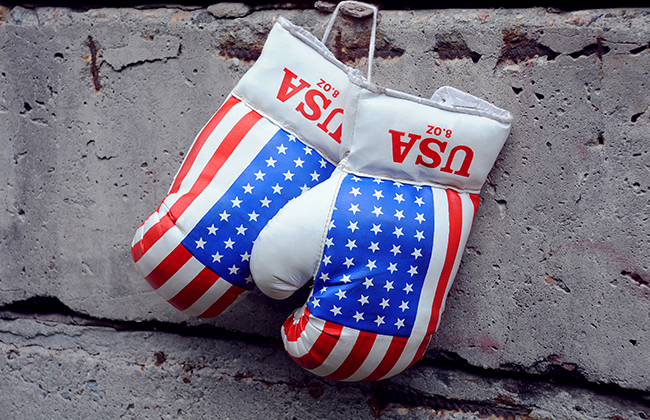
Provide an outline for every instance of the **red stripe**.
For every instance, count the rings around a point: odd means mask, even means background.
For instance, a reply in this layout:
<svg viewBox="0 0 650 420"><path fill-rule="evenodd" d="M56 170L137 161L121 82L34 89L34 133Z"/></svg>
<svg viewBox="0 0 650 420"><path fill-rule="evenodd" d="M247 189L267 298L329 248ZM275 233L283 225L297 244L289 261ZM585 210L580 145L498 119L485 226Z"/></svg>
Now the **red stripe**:
<svg viewBox="0 0 650 420"><path fill-rule="evenodd" d="M222 106L206 125L198 136L182 165L170 190L170 194L176 193L179 189L182 182L189 171L204 144L217 126L228 112L237 104L241 101L237 98L230 96Z"/></svg>
<svg viewBox="0 0 650 420"><path fill-rule="evenodd" d="M204 295L207 291L220 277L211 270L206 267L179 292L171 299L169 301L173 306L182 311L184 311L197 301L200 297Z"/></svg>
<svg viewBox="0 0 650 420"><path fill-rule="evenodd" d="M462 230L462 201L458 193L446 189L449 208L449 240L448 240L446 257L437 287L432 307L432 314L427 331L428 334L433 334L437 326L441 308L446 292L447 286L450 280L459 247Z"/></svg>
<svg viewBox="0 0 650 420"><path fill-rule="evenodd" d="M235 285L232 285L225 294L220 297L211 307L206 310L203 314L199 315L199 318L205 318L214 317L219 315L229 308L245 290Z"/></svg>
<svg viewBox="0 0 650 420"><path fill-rule="evenodd" d="M322 332L312 346L309 353L299 358L293 357L294 361L304 368L309 370L314 369L322 365L329 355L339 340L343 326L336 323L326 322Z"/></svg>
<svg viewBox="0 0 650 420"><path fill-rule="evenodd" d="M188 262L193 255L180 243L162 262L158 264L154 270L147 276L145 278L156 291L160 287L176 273L183 265Z"/></svg>
<svg viewBox="0 0 650 420"><path fill-rule="evenodd" d="M298 341L308 322L308 318L310 314L310 312L306 306L303 314L300 318L298 323L294 323L294 317L293 315L287 318L283 324L284 330L284 334L287 340L291 342L295 342Z"/></svg>
<svg viewBox="0 0 650 420"><path fill-rule="evenodd" d="M390 372L399 359L408 341L408 337L393 337L387 351L382 360L375 370L367 377L361 380L368 381L375 381L380 379Z"/></svg>
<svg viewBox="0 0 650 420"><path fill-rule="evenodd" d="M144 253L163 236L165 232L175 225L175 222L191 204L203 191L239 144L244 137L250 130L263 116L254 111L251 111L243 117L242 117L224 139L215 152L190 190L181 197L174 204L165 215L161 218L156 227L152 226L144 235L143 239L138 243L133 246L141 248ZM142 255L138 253L133 257L136 263Z"/></svg>
<svg viewBox="0 0 650 420"><path fill-rule="evenodd" d="M327 377L328 379L337 380L343 380L348 378L357 371L366 359L372 348L377 336L376 334L364 331L360 331L356 341L351 351L344 362L340 365L338 369Z"/></svg>
<svg viewBox="0 0 650 420"><path fill-rule="evenodd" d="M475 215L479 205L480 197L478 194L469 194L471 200L474 206L474 215Z"/></svg>

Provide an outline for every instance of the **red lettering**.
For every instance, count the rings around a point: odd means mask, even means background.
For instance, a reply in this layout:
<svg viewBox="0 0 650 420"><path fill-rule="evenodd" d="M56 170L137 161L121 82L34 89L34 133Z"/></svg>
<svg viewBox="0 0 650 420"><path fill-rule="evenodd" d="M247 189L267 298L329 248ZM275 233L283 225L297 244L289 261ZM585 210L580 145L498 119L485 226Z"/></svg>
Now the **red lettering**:
<svg viewBox="0 0 650 420"><path fill-rule="evenodd" d="M422 137L419 135L409 133L408 136L411 140L408 142L403 142L401 139L406 133L393 130L389 130L392 136L392 141L393 161L397 163L403 163L406 157L417 140L418 140Z"/></svg>
<svg viewBox="0 0 650 420"><path fill-rule="evenodd" d="M285 75L282 81L280 88L278 92L277 97L281 102L285 102L303 89L311 86L309 83L302 79L299 80L299 84L297 85L292 84L292 81L298 77L298 76L286 68L284 68Z"/></svg>
<svg viewBox="0 0 650 420"><path fill-rule="evenodd" d="M327 109L327 107L331 104L331 100L327 99L323 93L315 89L307 91L305 95L304 103L302 102L297 106L296 110L300 112L303 116L309 120L314 121L318 120L321 116L321 110L315 100L315 95L321 98L323 102L323 109ZM312 112L311 114L305 111L305 104L309 107Z"/></svg>
<svg viewBox="0 0 650 420"><path fill-rule="evenodd" d="M341 123L335 132L328 132L329 130L328 126L334 117L338 114L343 114L343 109L337 108L331 111L331 112L325 120L317 125L318 129L319 128L330 135L329 136L339 143L341 143L342 125Z"/></svg>
<svg viewBox="0 0 650 420"><path fill-rule="evenodd" d="M461 165L460 169L455 171L454 174L465 177L469 177L468 170L470 166L473 159L474 153L470 147L466 146L461 145L454 147L451 151L445 167L441 168L440 170L447 173L452 173L451 166L455 157L456 153L461 150L466 154Z"/></svg>
<svg viewBox="0 0 650 420"><path fill-rule="evenodd" d="M444 153L448 143L432 138L427 138L422 140L419 146L420 152L423 154L417 156L416 161L416 165L421 165L425 166L429 168L435 168L439 166L442 160L439 154L430 147L432 143L436 144L440 150L441 153ZM431 160L428 162L426 162L422 155L429 159Z"/></svg>

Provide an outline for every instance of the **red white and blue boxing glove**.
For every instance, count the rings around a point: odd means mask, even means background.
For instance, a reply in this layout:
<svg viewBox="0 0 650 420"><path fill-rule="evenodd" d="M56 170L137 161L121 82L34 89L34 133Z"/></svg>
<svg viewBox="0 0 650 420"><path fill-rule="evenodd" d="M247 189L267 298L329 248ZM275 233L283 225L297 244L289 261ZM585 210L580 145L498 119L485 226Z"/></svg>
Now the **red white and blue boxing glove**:
<svg viewBox="0 0 650 420"><path fill-rule="evenodd" d="M314 285L307 302L284 322L282 336L287 352L301 366L315 374L332 379L352 381L385 379L405 370L422 356L439 323L447 295L460 262L479 201L479 192L509 133L511 117L509 113L473 96L449 87L441 88L430 101L375 86L356 78L348 98L343 126L342 159L331 178L284 206L258 236L252 252L251 267L254 279L261 291L274 298L285 298L313 278Z"/></svg>
<svg viewBox="0 0 650 420"><path fill-rule="evenodd" d="M222 106L197 136L161 205L137 230L132 243L132 255L137 270L162 297L189 316L208 317L219 315L248 295L254 286L250 273L249 262L253 241L269 219L288 201L328 178L339 158L344 103L349 83L348 73L355 71L339 62L323 43L301 28L280 17L268 37L260 57L240 81Z"/></svg>

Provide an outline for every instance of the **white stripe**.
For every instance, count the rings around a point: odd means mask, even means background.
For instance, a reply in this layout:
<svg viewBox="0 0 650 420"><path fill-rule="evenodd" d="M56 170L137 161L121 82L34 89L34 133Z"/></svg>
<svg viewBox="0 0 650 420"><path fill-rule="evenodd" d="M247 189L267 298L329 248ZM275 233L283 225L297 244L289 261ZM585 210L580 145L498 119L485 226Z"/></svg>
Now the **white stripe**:
<svg viewBox="0 0 650 420"><path fill-rule="evenodd" d="M204 265L194 258L190 258L175 274L160 287L156 290L163 298L169 301L186 287L205 267Z"/></svg>
<svg viewBox="0 0 650 420"><path fill-rule="evenodd" d="M343 364L350 353L357 340L359 334L359 330L350 328L344 326L341 332L341 337L338 339L336 344L328 356L319 367L318 367L309 371L320 376L326 376L333 373Z"/></svg>
<svg viewBox="0 0 650 420"><path fill-rule="evenodd" d="M184 238L185 235L178 229L174 226L168 230L165 234L150 247L147 251L135 264L137 271L145 278L177 247Z"/></svg>
<svg viewBox="0 0 650 420"><path fill-rule="evenodd" d="M183 312L188 315L197 317L202 314L207 310L232 287L232 284L220 278L200 297L200 298Z"/></svg>
<svg viewBox="0 0 650 420"><path fill-rule="evenodd" d="M423 287L418 305L418 310L411 335L411 339L421 343L426 334L431 316L430 311L432 307L436 291L445 262L449 237L449 208L447 196L445 190L437 188L432 188L434 203L434 232L433 245L430 262L427 269Z"/></svg>
<svg viewBox="0 0 650 420"><path fill-rule="evenodd" d="M344 380L349 381L359 381L366 378L375 371L375 370L383 360L392 341L393 336L381 335L377 335L371 350L363 363L355 373Z"/></svg>
<svg viewBox="0 0 650 420"><path fill-rule="evenodd" d="M310 315L304 330L301 333L297 341L290 341L287 339L283 327L282 332L282 338L287 352L294 357L299 358L309 353L311 348L322 332L326 322ZM304 308L298 309L303 311Z"/></svg>
<svg viewBox="0 0 650 420"><path fill-rule="evenodd" d="M472 226L474 214L474 205L469 194L467 193L459 193L462 205L462 229L459 242L459 247L454 264L447 287L443 301L440 308L440 312L438 318L438 324L435 326L437 331L441 321L441 315L445 308L447 297L457 273Z"/></svg>
<svg viewBox="0 0 650 420"><path fill-rule="evenodd" d="M168 207L171 208L176 199L186 192L190 190L205 167L225 138L240 120L252 110L244 102L240 102L233 106L214 129L201 148L189 170L186 174L178 190L178 194L169 197L169 201L165 200ZM200 135L200 133L196 137L192 145L193 148ZM189 148L188 154L193 149Z"/></svg>

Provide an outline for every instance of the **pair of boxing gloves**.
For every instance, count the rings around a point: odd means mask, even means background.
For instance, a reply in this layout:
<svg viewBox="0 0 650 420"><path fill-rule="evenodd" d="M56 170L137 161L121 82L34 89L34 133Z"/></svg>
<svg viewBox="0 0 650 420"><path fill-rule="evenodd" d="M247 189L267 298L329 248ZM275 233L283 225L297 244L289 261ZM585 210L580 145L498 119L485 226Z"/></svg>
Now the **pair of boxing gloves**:
<svg viewBox="0 0 650 420"><path fill-rule="evenodd" d="M217 316L247 296L255 286L272 298L283 299L313 280L310 296L283 324L281 334L288 354L303 368L329 379L353 381L385 379L403 371L421 357L436 329L476 213L481 188L509 133L511 114L483 100L450 87L442 87L428 100L376 86L370 82L377 11L372 5L342 1L334 13L322 41L282 18L275 24L258 59L195 140L162 204L137 230L131 247L136 269L162 297L184 313L200 317ZM339 62L324 44L340 6L349 3L371 8L374 20L367 76Z"/></svg>

